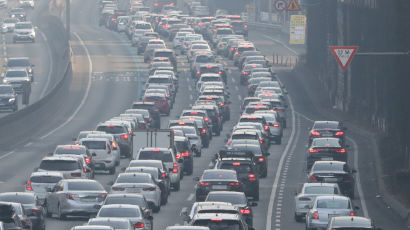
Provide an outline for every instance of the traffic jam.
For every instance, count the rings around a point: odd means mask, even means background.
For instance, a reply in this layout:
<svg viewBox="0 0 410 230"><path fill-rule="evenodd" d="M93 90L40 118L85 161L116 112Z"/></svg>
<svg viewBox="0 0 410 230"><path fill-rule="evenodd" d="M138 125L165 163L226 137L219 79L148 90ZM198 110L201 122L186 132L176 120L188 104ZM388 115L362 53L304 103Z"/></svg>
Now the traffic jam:
<svg viewBox="0 0 410 230"><path fill-rule="evenodd" d="M266 178L274 177L267 172L273 163L269 161L273 146L282 144L282 139L289 128L290 108L286 90L269 61L248 38L248 26L240 15L230 15L223 12L210 16L208 7L196 1L190 2L184 12L176 7L174 2L160 1L160 3L131 1L123 5L115 0L101 0L98 5L100 12L99 25L124 37L147 68L147 76L142 82L143 94L129 108L108 120L102 121L92 130L83 130L65 144L57 145L54 151L43 158L38 167L27 179L24 192L0 193L0 206L9 217L3 221L5 229L46 229L46 218L55 218L62 221L78 216L87 217L87 221L70 230L140 229L153 230L155 225L155 216L168 202L172 195L182 189L183 180L188 180L194 195L192 206L180 213L182 225L169 224L167 230L191 229L200 230L215 230L224 229L241 230L254 229L254 210L258 206L261 186ZM340 121L315 121L308 134L306 158L306 181L295 194L294 221L305 223L306 229L350 229L352 222L368 223L370 227L361 229L375 229L369 219L357 216L358 207L354 206L355 188L355 169L347 163L349 147L345 140L346 129ZM199 175L194 174L196 163L201 157L210 157L209 166ZM96 179L99 174L108 174L112 179L108 185ZM218 151L212 152L208 149L219 140L225 142ZM192 96L190 105L181 105L178 98ZM234 87L240 88L242 97L232 94ZM231 112L233 104L241 109L239 114ZM234 75L232 69L241 74ZM127 167L121 167L126 162Z"/></svg>

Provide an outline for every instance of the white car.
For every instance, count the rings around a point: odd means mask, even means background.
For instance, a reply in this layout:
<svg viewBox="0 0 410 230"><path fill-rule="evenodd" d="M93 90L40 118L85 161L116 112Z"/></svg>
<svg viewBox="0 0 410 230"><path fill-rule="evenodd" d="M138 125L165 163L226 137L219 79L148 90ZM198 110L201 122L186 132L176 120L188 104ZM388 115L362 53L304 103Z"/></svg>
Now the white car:
<svg viewBox="0 0 410 230"><path fill-rule="evenodd" d="M17 23L19 22L17 18L7 18L3 20L2 27L2 33L13 32L16 24Z"/></svg>
<svg viewBox="0 0 410 230"><path fill-rule="evenodd" d="M8 1L6 0L0 0L0 8L7 8L8 5Z"/></svg>
<svg viewBox="0 0 410 230"><path fill-rule="evenodd" d="M173 47L174 49L179 47L181 46L183 41L186 36L192 34L192 32L188 32L188 31L183 32L179 31L180 32L177 32L174 38L173 43Z"/></svg>
<svg viewBox="0 0 410 230"><path fill-rule="evenodd" d="M34 0L19 0L20 7L27 7L34 8Z"/></svg>
<svg viewBox="0 0 410 230"><path fill-rule="evenodd" d="M309 209L305 207L309 206L314 201L317 196L326 195L341 195L340 190L338 185L333 183L304 183L300 191L296 195L294 199L295 199L295 213L294 217L297 222L301 222L303 217L304 218Z"/></svg>
<svg viewBox="0 0 410 230"><path fill-rule="evenodd" d="M88 149L92 154L94 162L95 169L106 170L108 170L110 174L114 174L115 172L116 160L116 156L113 154L111 145L108 139L106 138L84 138L79 141L79 145L83 145L87 147Z"/></svg>
<svg viewBox="0 0 410 230"><path fill-rule="evenodd" d="M138 205L116 204L112 204L110 205L103 205L99 211L96 217L97 218L125 218L131 221L132 225L133 225L134 229L143 230L152 230L152 226L148 223L150 222L149 217L144 217L140 207Z"/></svg>
<svg viewBox="0 0 410 230"><path fill-rule="evenodd" d="M161 189L157 184L155 180L150 173L137 172L135 173L120 173L111 188L111 193L115 194L116 193L138 193L143 194L149 205L153 207L153 211L157 213L160 209L161 203Z"/></svg>
<svg viewBox="0 0 410 230"><path fill-rule="evenodd" d="M51 189L61 180L65 178L61 172L54 172L50 171L52 172L33 172L30 176L28 182L26 183L25 190L27 192L34 192L36 196L37 196L41 203L43 203L47 195L47 189Z"/></svg>
<svg viewBox="0 0 410 230"><path fill-rule="evenodd" d="M223 82L223 80L219 74L207 73L206 74L202 74L199 79L196 86L197 91L199 92L201 88L203 83L206 82L213 82L217 81L219 82Z"/></svg>
<svg viewBox="0 0 410 230"><path fill-rule="evenodd" d="M112 134L110 134L106 133L108 134L90 134L86 137L89 138L106 138L109 142L111 145L112 149L112 153L115 157L116 165L119 165L120 163L120 150L118 144L115 139L114 135Z"/></svg>
<svg viewBox="0 0 410 230"><path fill-rule="evenodd" d="M83 164L81 160L80 159L69 156L49 156L51 157L47 157L43 158L38 169L37 168L37 172L59 172L63 174L65 179L87 178L87 176L84 170Z"/></svg>
<svg viewBox="0 0 410 230"><path fill-rule="evenodd" d="M91 220L90 218L87 224L88 225L97 225L108 226L112 227L116 230L134 230L134 227L129 219L123 218L92 218Z"/></svg>
<svg viewBox="0 0 410 230"><path fill-rule="evenodd" d="M129 18L128 16L121 16L117 17L117 31L120 32L124 32L126 31Z"/></svg>
<svg viewBox="0 0 410 230"><path fill-rule="evenodd" d="M13 39L13 43L15 43L18 41L30 41L34 43L36 38L35 28L34 27L31 22L26 22L19 22L15 24Z"/></svg>

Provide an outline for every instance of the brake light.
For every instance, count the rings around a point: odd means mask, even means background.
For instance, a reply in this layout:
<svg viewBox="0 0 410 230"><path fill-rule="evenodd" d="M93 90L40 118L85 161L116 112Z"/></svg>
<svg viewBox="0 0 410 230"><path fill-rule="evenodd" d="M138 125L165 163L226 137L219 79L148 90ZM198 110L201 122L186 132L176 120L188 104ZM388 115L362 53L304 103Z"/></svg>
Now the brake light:
<svg viewBox="0 0 410 230"><path fill-rule="evenodd" d="M209 120L209 118L207 116L204 120L206 121L204 122L208 122Z"/></svg>
<svg viewBox="0 0 410 230"><path fill-rule="evenodd" d="M166 178L166 173L162 173L161 177L164 178Z"/></svg>
<svg viewBox="0 0 410 230"><path fill-rule="evenodd" d="M316 136L320 136L320 133L317 131L311 131L311 135Z"/></svg>
<svg viewBox="0 0 410 230"><path fill-rule="evenodd" d="M351 216L355 216L355 214L352 210L352 213L351 211L349 215Z"/></svg>
<svg viewBox="0 0 410 230"><path fill-rule="evenodd" d="M219 71L218 74L222 74L222 71Z"/></svg>
<svg viewBox="0 0 410 230"><path fill-rule="evenodd" d="M183 152L182 155L184 157L189 157L190 155L190 153L188 152Z"/></svg>
<svg viewBox="0 0 410 230"><path fill-rule="evenodd" d="M250 181L256 181L256 177L255 174L249 174L248 177Z"/></svg>
<svg viewBox="0 0 410 230"><path fill-rule="evenodd" d="M128 139L128 134L125 134L120 137L123 139Z"/></svg>
<svg viewBox="0 0 410 230"><path fill-rule="evenodd" d="M314 176L312 175L309 177L310 181L311 182L317 182L317 178Z"/></svg>
<svg viewBox="0 0 410 230"><path fill-rule="evenodd" d="M251 210L249 209L242 209L240 210L241 214L250 214L251 212Z"/></svg>
<svg viewBox="0 0 410 230"><path fill-rule="evenodd" d="M267 125L265 125L264 128L265 131L268 131L269 130L269 126Z"/></svg>
<svg viewBox="0 0 410 230"><path fill-rule="evenodd" d="M233 48L229 49L232 51L235 49Z"/></svg>
<svg viewBox="0 0 410 230"><path fill-rule="evenodd" d="M180 122L177 124L181 125L185 125L185 122Z"/></svg>
<svg viewBox="0 0 410 230"><path fill-rule="evenodd" d="M216 222L220 222L224 220L220 219L211 219L211 221Z"/></svg>
<svg viewBox="0 0 410 230"><path fill-rule="evenodd" d="M159 3L154 3L154 6L157 7L159 6Z"/></svg>
<svg viewBox="0 0 410 230"><path fill-rule="evenodd" d="M87 173L88 170L85 168L83 168L84 173Z"/></svg>
<svg viewBox="0 0 410 230"><path fill-rule="evenodd" d="M81 173L71 173L71 176L74 177L81 177Z"/></svg>
<svg viewBox="0 0 410 230"><path fill-rule="evenodd" d="M260 162L264 162L265 160L265 158L263 157L259 157L258 160Z"/></svg>
<svg viewBox="0 0 410 230"><path fill-rule="evenodd" d="M202 182L202 180L199 184L202 186L209 186L210 184L210 182Z"/></svg>
<svg viewBox="0 0 410 230"><path fill-rule="evenodd" d="M316 220L320 219L319 218L319 215L317 211L316 211L313 213L313 217L312 218Z"/></svg>
<svg viewBox="0 0 410 230"><path fill-rule="evenodd" d="M136 222L138 223L134 224L134 229L139 228L144 228L144 223L140 222Z"/></svg>
<svg viewBox="0 0 410 230"><path fill-rule="evenodd" d="M197 71L197 74L200 75L200 71Z"/></svg>
<svg viewBox="0 0 410 230"><path fill-rule="evenodd" d="M242 72L243 75L247 75L249 73L245 71Z"/></svg>
<svg viewBox="0 0 410 230"><path fill-rule="evenodd" d="M275 124L272 126L276 127L279 127L279 124Z"/></svg>
<svg viewBox="0 0 410 230"><path fill-rule="evenodd" d="M112 144L113 148L116 149L118 147L116 142L113 141Z"/></svg>
<svg viewBox="0 0 410 230"><path fill-rule="evenodd" d="M319 150L311 148L309 150L310 153L315 153L319 152Z"/></svg>
<svg viewBox="0 0 410 230"><path fill-rule="evenodd" d="M346 151L343 147L342 149L337 149L336 152L341 153L346 153Z"/></svg>
<svg viewBox="0 0 410 230"><path fill-rule="evenodd" d="M297 200L304 201L310 201L312 200L308 197L301 197Z"/></svg>
<svg viewBox="0 0 410 230"><path fill-rule="evenodd" d="M122 187L112 187L112 190L115 191L123 191L126 189Z"/></svg>
<svg viewBox="0 0 410 230"><path fill-rule="evenodd" d="M206 134L207 132L207 130L206 129L202 129L201 132L201 133Z"/></svg>
<svg viewBox="0 0 410 230"><path fill-rule="evenodd" d="M227 144L227 146L230 146L231 145L231 141L228 141Z"/></svg>
<svg viewBox="0 0 410 230"><path fill-rule="evenodd" d="M239 55L239 52L235 52L235 55Z"/></svg>
<svg viewBox="0 0 410 230"><path fill-rule="evenodd" d="M176 154L176 159L181 159L181 154L179 153Z"/></svg>
<svg viewBox="0 0 410 230"><path fill-rule="evenodd" d="M264 142L262 138L260 138L259 141L260 144L264 144L262 143Z"/></svg>
<svg viewBox="0 0 410 230"><path fill-rule="evenodd" d="M248 28L248 25L244 25L244 28Z"/></svg>
<svg viewBox="0 0 410 230"><path fill-rule="evenodd" d="M74 197L70 194L66 194L66 198L70 200L74 200Z"/></svg>
<svg viewBox="0 0 410 230"><path fill-rule="evenodd" d="M190 114L194 114L192 115L198 114L198 112L190 112Z"/></svg>
<svg viewBox="0 0 410 230"><path fill-rule="evenodd" d="M340 136L344 135L344 132L343 131L339 131L335 133L335 136Z"/></svg>
<svg viewBox="0 0 410 230"><path fill-rule="evenodd" d="M229 185L232 186L238 186L241 184L238 182L230 182Z"/></svg>
<svg viewBox="0 0 410 230"><path fill-rule="evenodd" d="M147 187L142 189L144 190L142 191L155 191L156 189L156 187Z"/></svg>
<svg viewBox="0 0 410 230"><path fill-rule="evenodd" d="M31 191L33 191L33 189L31 185L31 180L28 180L27 184L26 185L26 190Z"/></svg>
<svg viewBox="0 0 410 230"><path fill-rule="evenodd" d="M203 23L201 22L197 25L202 26L203 26Z"/></svg>
<svg viewBox="0 0 410 230"><path fill-rule="evenodd" d="M153 149L152 152L160 152L160 150L158 149Z"/></svg>
<svg viewBox="0 0 410 230"><path fill-rule="evenodd" d="M173 167L175 168L179 166L178 163L173 163Z"/></svg>

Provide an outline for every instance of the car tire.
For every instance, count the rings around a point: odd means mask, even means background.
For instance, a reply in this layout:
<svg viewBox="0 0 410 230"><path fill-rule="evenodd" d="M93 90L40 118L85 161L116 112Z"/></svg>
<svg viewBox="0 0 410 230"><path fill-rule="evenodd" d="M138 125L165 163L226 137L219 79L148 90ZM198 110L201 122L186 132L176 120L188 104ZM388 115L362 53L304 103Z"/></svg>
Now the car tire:
<svg viewBox="0 0 410 230"><path fill-rule="evenodd" d="M353 200L355 198L355 194L354 191L352 191L348 193L348 196Z"/></svg>
<svg viewBox="0 0 410 230"><path fill-rule="evenodd" d="M161 205L166 205L168 200L168 195L167 194L163 195L165 196L161 195Z"/></svg>
<svg viewBox="0 0 410 230"><path fill-rule="evenodd" d="M158 206L154 206L153 211L154 213L158 213L160 211L161 207L159 204Z"/></svg>
<svg viewBox="0 0 410 230"><path fill-rule="evenodd" d="M173 187L175 191L179 191L180 189L180 181L179 181L173 185Z"/></svg>
<svg viewBox="0 0 410 230"><path fill-rule="evenodd" d="M193 163L187 168L186 173L188 175L192 175L193 171Z"/></svg>
<svg viewBox="0 0 410 230"><path fill-rule="evenodd" d="M275 142L276 142L277 145L280 145L282 142L282 137L278 137Z"/></svg>
<svg viewBox="0 0 410 230"><path fill-rule="evenodd" d="M114 175L116 171L116 168L114 167L110 169L109 168L109 173L110 175Z"/></svg>
<svg viewBox="0 0 410 230"><path fill-rule="evenodd" d="M66 215L61 213L61 209L59 203L58 206L57 211L58 209L57 215L57 219L61 220L65 220L66 219Z"/></svg>
<svg viewBox="0 0 410 230"><path fill-rule="evenodd" d="M267 169L266 169L262 172L261 176L262 178L266 178L267 176Z"/></svg>
<svg viewBox="0 0 410 230"><path fill-rule="evenodd" d="M203 147L206 148L208 148L210 143L209 142L211 141L207 140L204 145Z"/></svg>
<svg viewBox="0 0 410 230"><path fill-rule="evenodd" d="M256 193L255 191L255 194L253 194L253 197L252 197L254 201L259 201L259 188Z"/></svg>

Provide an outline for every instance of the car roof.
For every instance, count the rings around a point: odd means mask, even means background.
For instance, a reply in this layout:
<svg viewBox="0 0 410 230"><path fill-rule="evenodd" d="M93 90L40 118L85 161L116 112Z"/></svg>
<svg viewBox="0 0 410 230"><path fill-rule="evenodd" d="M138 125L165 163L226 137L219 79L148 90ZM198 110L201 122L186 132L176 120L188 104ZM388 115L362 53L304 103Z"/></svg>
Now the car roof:
<svg viewBox="0 0 410 230"><path fill-rule="evenodd" d="M237 214L218 213L197 213L193 218L193 220L198 220L198 219L202 220L211 219L215 219L232 220L240 220L241 218L241 216Z"/></svg>
<svg viewBox="0 0 410 230"><path fill-rule="evenodd" d="M332 217L331 227L361 227L365 228L370 227L372 226L372 222L369 218L356 216L339 216L335 217Z"/></svg>
<svg viewBox="0 0 410 230"><path fill-rule="evenodd" d="M59 177L63 178L64 177L62 173L61 172L51 171L41 171L37 172L32 172L30 176L30 177L37 176L52 176Z"/></svg>
<svg viewBox="0 0 410 230"><path fill-rule="evenodd" d="M73 158L75 157L64 155L60 156L56 155L58 156L48 156L43 158L42 161L47 160L47 161L58 160L74 161L78 161L78 158Z"/></svg>
<svg viewBox="0 0 410 230"><path fill-rule="evenodd" d="M333 183L304 183L303 186L303 187L307 188L305 187L337 187L337 184Z"/></svg>
<svg viewBox="0 0 410 230"><path fill-rule="evenodd" d="M139 206L138 205L122 204L111 204L107 205L104 205L100 208L123 208L121 207L126 208L139 208Z"/></svg>

